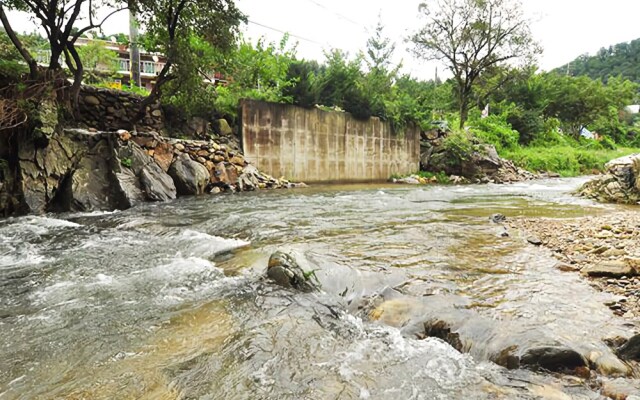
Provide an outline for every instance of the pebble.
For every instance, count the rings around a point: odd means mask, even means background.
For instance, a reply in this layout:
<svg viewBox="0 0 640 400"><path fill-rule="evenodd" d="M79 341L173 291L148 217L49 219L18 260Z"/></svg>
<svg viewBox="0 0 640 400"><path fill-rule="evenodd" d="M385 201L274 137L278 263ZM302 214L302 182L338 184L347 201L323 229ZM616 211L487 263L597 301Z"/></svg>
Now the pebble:
<svg viewBox="0 0 640 400"><path fill-rule="evenodd" d="M526 232L526 239L529 243L542 245L549 248L558 261L555 267L561 271L580 271L586 267L614 263L623 263L632 268L632 272L640 273L640 259L631 257L640 254L640 213L632 211L622 211L603 215L581 217L573 220L559 219L514 217L505 221L505 225L518 231ZM586 277L593 287L617 296L619 300L610 304L614 313L637 323L640 315L640 302L637 298L640 294L640 279L632 274L623 274L620 278L604 277Z"/></svg>

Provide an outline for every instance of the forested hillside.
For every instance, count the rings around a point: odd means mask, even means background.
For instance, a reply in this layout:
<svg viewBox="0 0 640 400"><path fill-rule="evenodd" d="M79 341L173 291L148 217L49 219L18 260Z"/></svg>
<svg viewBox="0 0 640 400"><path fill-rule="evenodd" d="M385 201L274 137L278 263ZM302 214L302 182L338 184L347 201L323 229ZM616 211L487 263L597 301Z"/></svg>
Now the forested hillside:
<svg viewBox="0 0 640 400"><path fill-rule="evenodd" d="M594 55L584 54L567 64L556 69L555 71L574 76L586 75L594 79L602 79L606 81L610 76L616 76L620 75L624 78L640 83L640 38L627 43L620 43L606 48L602 48Z"/></svg>

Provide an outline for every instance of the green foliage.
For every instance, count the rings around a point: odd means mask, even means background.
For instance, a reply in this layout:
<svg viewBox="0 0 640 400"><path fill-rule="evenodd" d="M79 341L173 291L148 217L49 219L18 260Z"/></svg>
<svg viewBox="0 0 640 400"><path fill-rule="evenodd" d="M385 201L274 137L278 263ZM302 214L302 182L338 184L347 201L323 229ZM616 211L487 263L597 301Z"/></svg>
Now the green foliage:
<svg viewBox="0 0 640 400"><path fill-rule="evenodd" d="M239 99L246 98L275 102L292 103L292 98L289 94L296 83L289 73L295 57L296 48L288 44L288 37L286 34L279 43L271 43L265 44L263 40L259 40L255 46L245 41L225 55L219 54L218 58L221 72L233 78L227 86L219 86L216 90L215 107L222 114L233 119L237 116L237 110Z"/></svg>
<svg viewBox="0 0 640 400"><path fill-rule="evenodd" d="M142 97L145 97L149 95L149 91L145 88L136 86L122 85L119 90L131 93L136 94ZM91 86L99 87L109 89L113 89L113 87L110 83L105 81L101 81L93 84Z"/></svg>
<svg viewBox="0 0 640 400"><path fill-rule="evenodd" d="M503 116L495 115L491 115L486 118L478 119L470 122L470 131L479 139L485 143L491 144L495 146L497 151L510 150L517 147L519 139L519 133L511 128L510 124L506 122Z"/></svg>
<svg viewBox="0 0 640 400"><path fill-rule="evenodd" d="M120 160L122 166L129 168L132 166L132 160L129 158L124 158Z"/></svg>
<svg viewBox="0 0 640 400"><path fill-rule="evenodd" d="M461 130L455 130L448 135L444 140L442 145L444 152L451 157L445 162L453 167L461 165L465 161L466 161L475 148L468 133Z"/></svg>
<svg viewBox="0 0 640 400"><path fill-rule="evenodd" d="M178 106L187 116L214 103L212 93L204 79L212 73L211 68L219 64L226 52L234 48L239 34L239 24L246 21L246 16L237 8L232 0L195 0L176 2L172 0L138 0L133 3L140 23L145 26L146 31L141 43L144 48L150 51L158 52L166 56L165 65L158 75L154 89L141 105L143 107L159 97L166 103Z"/></svg>
<svg viewBox="0 0 640 400"><path fill-rule="evenodd" d="M333 106L337 106L352 114L355 118L366 119L372 115L371 104L365 90L365 76L361 69L362 60L362 56L360 55L350 60L348 54L335 49L325 53L325 67L317 77L316 82L317 100L318 104Z"/></svg>
<svg viewBox="0 0 640 400"><path fill-rule="evenodd" d="M149 95L149 91L145 88L143 87L139 87L135 85L122 85L122 86L121 90L132 93L142 96L147 96Z"/></svg>
<svg viewBox="0 0 640 400"><path fill-rule="evenodd" d="M85 79L87 83L93 84L104 81L106 77L114 75L118 70L118 56L116 52L107 48L105 43L97 41L92 41L83 46L79 46L77 50L85 69Z"/></svg>
<svg viewBox="0 0 640 400"><path fill-rule="evenodd" d="M316 78L321 72L321 66L315 61L295 60L290 63L287 73L286 81L290 83L287 87L283 88L283 95L288 98L292 98L293 104L304 107L309 108L313 107L317 102L316 83Z"/></svg>
<svg viewBox="0 0 640 400"><path fill-rule="evenodd" d="M588 149L565 145L566 146L524 147L503 153L502 155L514 161L518 166L534 172L545 171L551 171L556 172L564 176L576 176L581 174L598 172L603 170L606 163L612 159L620 157L637 152L637 149L625 148L620 148L616 150Z"/></svg>
<svg viewBox="0 0 640 400"><path fill-rule="evenodd" d="M4 28L0 27L0 77L4 77L14 81L19 79L22 75L29 71L21 55L11 41ZM17 35L27 49L33 52L37 51L46 45L46 40L37 34L28 34L24 35Z"/></svg>
<svg viewBox="0 0 640 400"><path fill-rule="evenodd" d="M544 110L545 117L555 117L561 121L564 130L577 137L581 126L589 126L599 120L603 133L614 137L618 135L617 128L619 120L616 112L632 101L638 89L638 85L628 81L624 81L618 78L612 78L606 85L598 80L593 80L585 76L573 77L554 74L548 74L544 76L546 83L545 96L547 100L547 104ZM608 123L603 122L602 118L609 119Z"/></svg>
<svg viewBox="0 0 640 400"><path fill-rule="evenodd" d="M554 70L561 74L568 74L572 76L587 76L593 79L598 79L606 82L612 76L618 76L640 84L640 65L638 62L640 55L640 39L636 39L630 42L621 43L605 48L601 48L595 55L591 56L587 54L582 55L569 63Z"/></svg>
<svg viewBox="0 0 640 400"><path fill-rule="evenodd" d="M450 179L449 178L443 171L435 173L424 171L420 171L415 174L416 175L424 179L430 180L435 177L437 181L437 183L442 184L447 184L451 183Z"/></svg>
<svg viewBox="0 0 640 400"><path fill-rule="evenodd" d="M394 96L393 89L393 83L397 79L399 70L401 65L392 66L392 59L395 49L395 45L390 38L384 36L383 32L384 26L379 15L379 19L374 34L367 41L365 54L363 59L368 68L368 71L364 78L364 83L363 88L370 104L371 114L379 117L385 120L388 116L387 108L394 108L389 104ZM395 117L395 126L399 125L400 119Z"/></svg>

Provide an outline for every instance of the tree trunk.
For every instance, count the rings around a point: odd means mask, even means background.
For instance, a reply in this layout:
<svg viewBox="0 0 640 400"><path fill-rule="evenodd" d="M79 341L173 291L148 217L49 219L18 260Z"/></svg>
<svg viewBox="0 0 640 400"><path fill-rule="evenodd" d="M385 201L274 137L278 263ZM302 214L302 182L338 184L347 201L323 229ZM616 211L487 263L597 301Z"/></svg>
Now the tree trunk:
<svg viewBox="0 0 640 400"><path fill-rule="evenodd" d="M64 51L64 45L60 45L60 44L54 41L50 40L50 48L51 54L49 64L49 70L58 70L62 68L60 63L60 59Z"/></svg>
<svg viewBox="0 0 640 400"><path fill-rule="evenodd" d="M78 53L73 44L68 44L67 49L71 55L75 64L75 70L73 70L74 76L74 80L72 85L70 89L70 94L72 102L74 112L77 112L78 106L79 94L83 77L84 72L84 68L80 57Z"/></svg>
<svg viewBox="0 0 640 400"><path fill-rule="evenodd" d="M463 94L461 93L459 101L459 106L460 122L459 129L463 129L467 119L468 119L469 105L469 99L467 94Z"/></svg>
<svg viewBox="0 0 640 400"><path fill-rule="evenodd" d="M37 62L31 55L23 45L13 30L9 22L5 13L4 9L0 3L0 20L1 20L6 32L13 44L19 52L27 64L29 68L30 73L29 74L30 79L35 80L38 74L37 66Z"/></svg>
<svg viewBox="0 0 640 400"><path fill-rule="evenodd" d="M150 94L140 102L138 111L132 120L132 125L134 125L143 119L146 115L146 108L154 103L160 99L162 86L167 82L174 78L167 76L168 72L171 67L172 63L168 60L158 76Z"/></svg>

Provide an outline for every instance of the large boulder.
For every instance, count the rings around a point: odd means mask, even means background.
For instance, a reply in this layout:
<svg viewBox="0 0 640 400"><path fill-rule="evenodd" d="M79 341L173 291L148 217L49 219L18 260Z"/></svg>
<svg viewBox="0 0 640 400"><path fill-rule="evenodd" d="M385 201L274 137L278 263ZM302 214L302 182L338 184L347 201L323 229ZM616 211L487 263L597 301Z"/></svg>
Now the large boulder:
<svg viewBox="0 0 640 400"><path fill-rule="evenodd" d="M121 209L128 208L142 199L142 195L137 185L137 181L133 175L125 178L123 183L113 172L112 162L116 158L113 149L107 140L100 140L81 159L71 177L69 208L75 211L106 210L116 208ZM125 191L129 187L136 188Z"/></svg>
<svg viewBox="0 0 640 400"><path fill-rule="evenodd" d="M468 148L448 147L445 138L447 134L437 136L426 134L422 135L420 165L421 170L436 173L444 173L448 175L461 176L473 182L488 182L503 183L521 181L534 178L534 175L514 165L511 161L500 158L494 146L475 142L470 144Z"/></svg>
<svg viewBox="0 0 640 400"><path fill-rule="evenodd" d="M203 194L205 192L210 180L210 176L209 172L205 166L193 160L186 154L182 154L172 163L168 171L169 175L173 178L177 191L179 195L192 195Z"/></svg>
<svg viewBox="0 0 640 400"><path fill-rule="evenodd" d="M119 165L116 166L116 170L119 170L121 178L126 178L127 170L130 169L137 178L138 186L144 195L144 199L151 201L165 201L175 199L177 194L177 190L173 180L160 166L160 165L139 146L135 143L129 142L118 149L118 153Z"/></svg>
<svg viewBox="0 0 640 400"><path fill-rule="evenodd" d="M579 189L578 193L582 196L594 199L598 201L604 202L628 204L636 204L640 203L640 154L634 154L623 157L611 161L605 165L605 173L586 183Z"/></svg>

